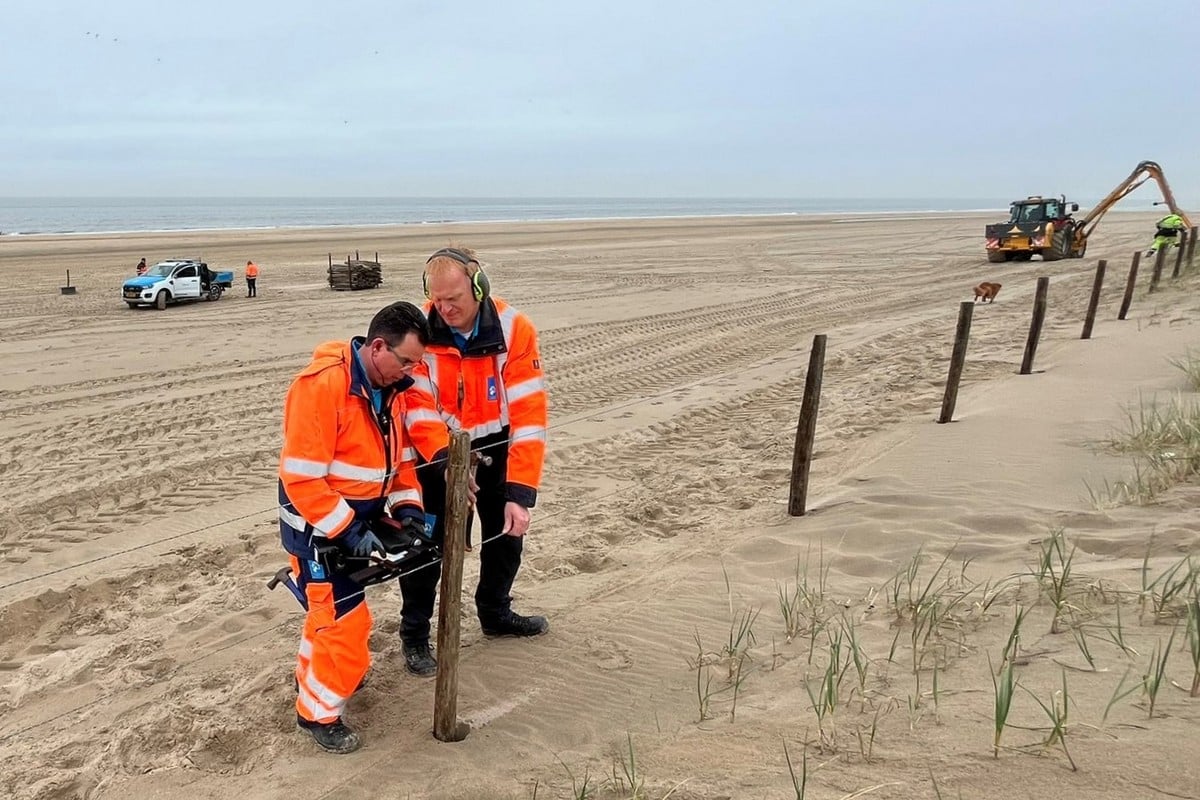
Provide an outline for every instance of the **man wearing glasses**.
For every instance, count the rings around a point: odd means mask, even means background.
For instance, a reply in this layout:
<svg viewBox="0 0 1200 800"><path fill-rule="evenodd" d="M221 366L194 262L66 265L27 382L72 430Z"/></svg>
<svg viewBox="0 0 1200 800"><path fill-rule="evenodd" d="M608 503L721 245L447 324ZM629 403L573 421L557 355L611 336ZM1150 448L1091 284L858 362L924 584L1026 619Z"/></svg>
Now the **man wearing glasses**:
<svg viewBox="0 0 1200 800"><path fill-rule="evenodd" d="M362 565L373 555L386 552L378 533L381 517L388 513L406 537L423 537L425 522L421 493L416 474L416 452L429 462L444 458L448 442L447 429L425 393L413 389L412 371L421 361L431 334L422 310L410 303L396 302L379 311L371 321L366 336L321 344L288 390L283 417L283 442L279 470L280 532L300 589L307 602L307 613L296 663L297 722L325 751L349 753L361 746L359 735L342 721L343 709L364 678L370 663L368 640L372 619L364 598L364 587L351 576L347 563Z"/></svg>

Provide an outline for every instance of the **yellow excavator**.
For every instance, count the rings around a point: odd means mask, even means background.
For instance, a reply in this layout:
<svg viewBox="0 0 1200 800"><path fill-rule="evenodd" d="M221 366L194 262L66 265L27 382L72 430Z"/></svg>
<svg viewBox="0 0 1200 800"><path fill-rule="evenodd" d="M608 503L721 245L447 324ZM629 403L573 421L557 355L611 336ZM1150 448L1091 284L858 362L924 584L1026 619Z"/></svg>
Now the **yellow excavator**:
<svg viewBox="0 0 1200 800"><path fill-rule="evenodd" d="M1072 213L1078 211L1078 203L1067 203L1065 196L1047 198L1032 196L1012 203L1010 218L1007 222L986 225L985 231L988 262L1028 261L1037 253L1045 261L1084 257L1088 238L1104 214L1114 205L1151 178L1157 183L1163 196L1163 201L1173 214L1178 214L1190 229L1191 223L1186 214L1178 207L1160 166L1154 161L1141 161L1134 171L1081 219L1073 219Z"/></svg>

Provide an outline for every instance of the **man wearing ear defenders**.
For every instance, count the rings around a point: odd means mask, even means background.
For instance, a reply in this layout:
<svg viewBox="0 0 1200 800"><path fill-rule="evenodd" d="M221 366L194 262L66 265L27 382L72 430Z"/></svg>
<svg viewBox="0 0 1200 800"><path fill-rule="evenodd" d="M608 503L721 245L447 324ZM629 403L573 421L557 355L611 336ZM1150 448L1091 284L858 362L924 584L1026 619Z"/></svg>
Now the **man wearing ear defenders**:
<svg viewBox="0 0 1200 800"><path fill-rule="evenodd" d="M547 399L535 328L528 318L491 293L488 279L472 250L448 246L428 257L423 277L431 335L422 364L413 372L414 388L427 390L448 428L470 432L472 450L491 456L491 463L480 462L476 474L476 506L481 523L480 578L474 598L483 633L488 636L534 636L547 632L548 624L543 616L524 616L512 610L511 586L520 567L523 545L542 474L546 443ZM403 599L400 631L407 670L418 675L433 675L438 667L428 643L439 571L420 570L399 580ZM443 468L419 468L428 531L436 543L442 542L446 488Z"/></svg>

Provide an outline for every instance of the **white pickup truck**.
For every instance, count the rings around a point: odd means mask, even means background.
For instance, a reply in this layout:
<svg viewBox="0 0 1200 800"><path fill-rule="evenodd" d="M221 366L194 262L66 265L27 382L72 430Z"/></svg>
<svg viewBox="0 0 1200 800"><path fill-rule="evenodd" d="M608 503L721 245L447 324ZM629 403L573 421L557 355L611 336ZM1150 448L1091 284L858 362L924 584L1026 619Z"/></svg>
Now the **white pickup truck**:
<svg viewBox="0 0 1200 800"><path fill-rule="evenodd" d="M230 271L214 272L208 269L207 264L193 259L174 259L157 263L141 275L125 281L122 288L122 298L130 308L152 305L159 309L165 309L168 304L185 301L205 300L218 301L224 291L232 287L234 273Z"/></svg>

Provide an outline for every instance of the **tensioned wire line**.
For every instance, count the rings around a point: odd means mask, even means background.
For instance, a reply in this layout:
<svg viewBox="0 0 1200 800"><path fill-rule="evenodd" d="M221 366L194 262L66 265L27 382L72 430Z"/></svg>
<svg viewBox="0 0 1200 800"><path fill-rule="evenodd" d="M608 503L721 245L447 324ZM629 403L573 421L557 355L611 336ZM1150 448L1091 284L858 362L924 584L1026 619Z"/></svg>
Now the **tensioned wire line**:
<svg viewBox="0 0 1200 800"><path fill-rule="evenodd" d="M439 557L406 571L396 573L380 583L388 582L394 579L401 579L427 568L440 564L444 561L444 557ZM360 591L350 594L338 599L338 603L360 597L365 597L367 587L363 587ZM480 548L492 541L510 535L502 532L481 541ZM620 493L624 488L617 489L595 498L590 498L594 501L606 499ZM566 512L568 509L564 508L539 518L543 520L550 519ZM373 563L386 563L385 558Z"/></svg>
<svg viewBox="0 0 1200 800"><path fill-rule="evenodd" d="M113 558L153 546L185 537L207 530L263 514L278 508L251 512L241 516L217 522L198 528L165 537L79 562L13 581L6 584L0 585L0 590L23 584L101 561Z"/></svg>
<svg viewBox="0 0 1200 800"><path fill-rule="evenodd" d="M278 506L269 508L126 549L121 551L16 581L0 586L0 590L85 565L132 552L240 520L266 513L277 513ZM88 702L17 730L0 738L0 743L7 742L23 734L89 708L120 694L130 691L131 687L102 695ZM294 618L289 618L216 648L206 650L202 655L178 665L178 669L184 669L236 646L276 631L291 623ZM579 417L575 417L547 427L547 431L564 427L609 413L652 401L652 397L637 398ZM441 563L441 557L409 570L396 574L395 579L406 577L418 571ZM516 438L511 438L470 450L474 453L511 443ZM590 499L594 501L605 500L622 492L628 487L622 487ZM418 469L434 466L448 461L448 456L419 465ZM544 515L540 520L551 519L567 512L568 507ZM711 378L694 382L690 386L701 386L723 377L718 375ZM501 533L481 541L480 547L489 542L508 534ZM365 586L361 591L347 596L344 600L366 595Z"/></svg>
<svg viewBox="0 0 1200 800"><path fill-rule="evenodd" d="M71 715L88 709L114 697L127 693L137 687L127 686L120 689L100 695L92 700L74 707L43 720L32 723L0 738L0 743L5 743L17 737ZM280 629L294 622L294 616L246 635L220 646L206 650L203 654L177 665L176 670L183 670L222 652ZM441 563L443 559L439 558L405 572L399 573L394 578L405 577L425 568ZM608 499L623 491L624 487L592 499L597 500ZM551 519L570 510L564 508L546 515L541 519ZM367 587L360 591L341 599L342 600L365 596ZM482 541L480 547L487 543L508 534L501 533Z"/></svg>
<svg viewBox="0 0 1200 800"><path fill-rule="evenodd" d="M0 584L0 591L47 577L186 537L194 534L267 513L278 513L279 505L271 507L161 538L72 564L15 580L5 584ZM564 421L546 426L546 432L563 428L610 413L651 401L653 397L642 397L629 400L580 417L574 417ZM506 446L520 438L511 436L507 439L472 449L470 453L480 453L495 447ZM449 459L449 455L415 466L418 470L447 463ZM687 385L692 387L702 386L723 376L719 375ZM532 433L526 436L537 436Z"/></svg>
<svg viewBox="0 0 1200 800"><path fill-rule="evenodd" d="M180 533L163 537L138 545L19 579L0 585L0 591L84 566L124 555L225 525L267 513L278 513L279 505L252 512L236 517L216 522ZM490 448L508 445L524 436L508 438L479 448L472 449L470 453L480 453ZM417 466L416 469L422 469L448 462L448 455ZM591 417L582 417L554 426L547 426L546 430L586 420ZM532 437L538 434L527 434Z"/></svg>

